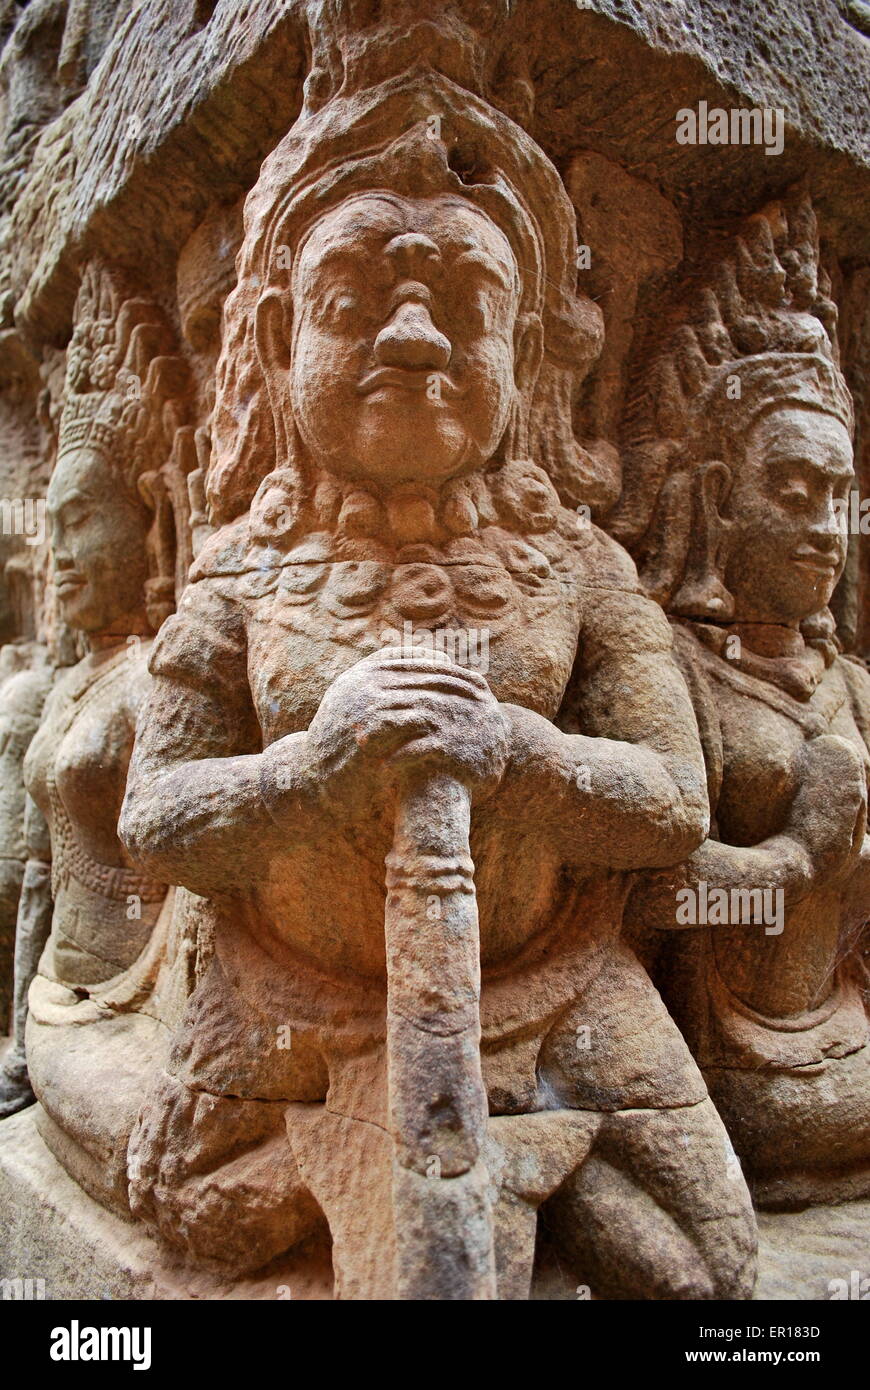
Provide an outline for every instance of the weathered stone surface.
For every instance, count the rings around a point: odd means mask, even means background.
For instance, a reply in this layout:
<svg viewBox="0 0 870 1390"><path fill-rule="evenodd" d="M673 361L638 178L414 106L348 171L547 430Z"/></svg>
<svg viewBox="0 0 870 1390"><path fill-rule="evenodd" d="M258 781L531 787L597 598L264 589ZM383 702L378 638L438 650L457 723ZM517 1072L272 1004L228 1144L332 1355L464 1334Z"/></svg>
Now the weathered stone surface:
<svg viewBox="0 0 870 1390"><path fill-rule="evenodd" d="M870 1186L870 1025L868 1019L870 696L864 490L870 485L867 367L870 353L866 5L813 0L712 9L700 1L290 0L286 2L35 0L0 12L0 601L0 1007L15 1014L0 1085L0 1272L85 1296L440 1300L816 1298L838 1260L856 1260Z"/></svg>
<svg viewBox="0 0 870 1390"><path fill-rule="evenodd" d="M328 1251L314 1240L256 1277L225 1279L175 1260L139 1226L133 1225L95 1203L69 1177L40 1140L33 1110L0 1128L0 1202L12 1215L0 1235L0 1267L5 1278L44 1279L46 1299L203 1299L327 1301L333 1297L333 1271ZM798 1213L761 1213L759 1220L758 1278L753 1296L755 1300L828 1300L843 1289L835 1281L849 1281L856 1270L862 1279L870 1277L867 1254L870 1237L870 1209L865 1201L814 1208ZM588 1291L567 1279L564 1263L552 1260L546 1240L541 1243L530 1290L527 1271L516 1271L519 1280L505 1288L504 1298L575 1301ZM379 1260L364 1296L376 1297ZM504 1217L511 1226L521 1217L513 1213ZM364 1218L369 1195L358 1210Z"/></svg>
<svg viewBox="0 0 870 1390"><path fill-rule="evenodd" d="M332 1298L332 1273L328 1251L314 1246L276 1264L255 1279L222 1280L200 1269L186 1268L156 1245L143 1228L124 1220L88 1197L60 1165L39 1137L35 1108L4 1123L0 1136L0 1197L5 1215L0 1240L0 1266L3 1278L45 1280L45 1299L186 1299L325 1300Z"/></svg>

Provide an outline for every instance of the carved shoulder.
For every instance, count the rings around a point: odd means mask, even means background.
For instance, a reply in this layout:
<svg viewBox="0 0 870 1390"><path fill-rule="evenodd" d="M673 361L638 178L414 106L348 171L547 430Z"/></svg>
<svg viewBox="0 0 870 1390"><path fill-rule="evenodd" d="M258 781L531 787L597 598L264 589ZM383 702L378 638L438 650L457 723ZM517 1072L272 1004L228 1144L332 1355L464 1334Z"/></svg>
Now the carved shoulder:
<svg viewBox="0 0 870 1390"><path fill-rule="evenodd" d="M233 595L232 582L220 579L200 579L186 588L179 603L178 611L165 622L153 646L149 667L151 675L214 693L235 688L240 681L246 683L244 611Z"/></svg>

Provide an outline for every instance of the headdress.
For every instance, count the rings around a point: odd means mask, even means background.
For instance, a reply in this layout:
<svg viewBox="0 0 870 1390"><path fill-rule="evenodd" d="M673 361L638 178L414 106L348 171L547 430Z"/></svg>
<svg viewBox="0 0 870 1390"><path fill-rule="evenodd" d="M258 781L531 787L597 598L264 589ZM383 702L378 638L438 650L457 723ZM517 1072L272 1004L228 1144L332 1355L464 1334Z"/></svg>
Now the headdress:
<svg viewBox="0 0 870 1390"><path fill-rule="evenodd" d="M187 518L175 515L172 493L179 493L168 478L186 408L187 368L182 358L172 354L172 334L158 305L123 291L117 276L101 263L92 260L85 268L76 304L74 332L68 349L64 398L60 421L56 467L63 467L64 455L87 447L105 457L130 495L155 513L147 539L151 570L146 597L150 621L156 629L174 606L177 579L176 554L190 545L186 538Z"/></svg>
<svg viewBox="0 0 870 1390"><path fill-rule="evenodd" d="M820 268L817 223L808 194L798 189L749 218L721 255L689 276L670 320L654 329L664 348L642 354L648 363L630 391L623 433L623 494L609 529L634 552L648 590L674 613L701 618L728 618L730 599L717 572L717 559L725 538L717 511L727 494L731 468L739 465L748 431L763 414L787 404L831 414L853 432L853 404L839 364L836 330L837 312L826 273Z"/></svg>
<svg viewBox="0 0 870 1390"><path fill-rule="evenodd" d="M444 192L468 201L496 222L512 246L522 280L520 311L540 313L544 331L544 361L519 434L512 444L546 470L565 501L595 503L595 462L573 436L572 411L581 381L600 350L603 323L597 305L576 293L577 247L574 213L556 169L524 131L501 112L437 72L413 72L350 95L339 94L314 113L303 116L265 162L245 207L245 236L237 264L238 285L226 303L213 432L214 450L208 488L214 518L223 522L246 510L263 476L293 457L293 444L278 410L268 402L268 379L256 348L257 305L267 286L290 286L289 261L312 224L349 197L383 190L414 198Z"/></svg>

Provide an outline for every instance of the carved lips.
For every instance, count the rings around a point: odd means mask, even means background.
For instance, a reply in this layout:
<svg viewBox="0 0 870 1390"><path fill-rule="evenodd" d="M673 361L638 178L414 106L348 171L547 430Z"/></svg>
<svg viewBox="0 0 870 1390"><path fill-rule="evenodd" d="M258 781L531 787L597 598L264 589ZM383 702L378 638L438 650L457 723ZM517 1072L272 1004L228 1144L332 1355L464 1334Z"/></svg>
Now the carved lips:
<svg viewBox="0 0 870 1390"><path fill-rule="evenodd" d="M86 580L74 571L65 570L55 574L54 584L56 592L61 596L71 593L85 586Z"/></svg>
<svg viewBox="0 0 870 1390"><path fill-rule="evenodd" d="M838 556L832 554L818 551L809 547L799 547L793 554L792 558L795 563L815 573L828 576L835 574L839 566Z"/></svg>
<svg viewBox="0 0 870 1390"><path fill-rule="evenodd" d="M385 389L394 389L429 392L430 399L436 402L444 397L457 398L463 393L448 376L442 372L431 369L413 369L389 366L376 368L365 376L359 384L358 391L363 395L370 395Z"/></svg>

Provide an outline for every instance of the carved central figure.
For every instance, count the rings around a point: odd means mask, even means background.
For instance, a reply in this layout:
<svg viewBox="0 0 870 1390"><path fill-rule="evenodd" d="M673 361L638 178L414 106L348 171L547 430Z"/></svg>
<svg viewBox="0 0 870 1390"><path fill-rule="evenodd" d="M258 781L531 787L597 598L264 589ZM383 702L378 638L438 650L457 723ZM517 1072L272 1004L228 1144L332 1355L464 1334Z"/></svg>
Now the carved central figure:
<svg viewBox="0 0 870 1390"><path fill-rule="evenodd" d="M300 123L269 159L248 202L237 286L226 307L209 497L220 527L198 559L177 615L165 624L152 655L153 689L139 727L120 834L145 870L201 896L197 983L165 1069L154 1079L131 1144L131 1206L186 1253L236 1270L261 1266L328 1224L340 1297L527 1297L540 1204L579 1274L605 1295L744 1296L751 1286L754 1238L749 1198L696 1066L643 970L618 939L629 869L676 863L702 841L707 825L703 756L662 611L642 595L626 552L563 504L551 478L567 478L581 454L571 431L571 401L601 338L598 310L576 294L574 216L555 170L519 128L443 80L368 92ZM418 642L420 631L486 632L488 662L462 665Z"/></svg>

